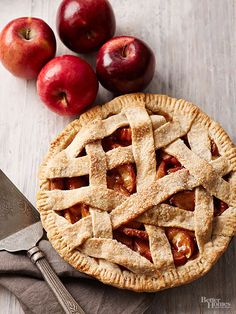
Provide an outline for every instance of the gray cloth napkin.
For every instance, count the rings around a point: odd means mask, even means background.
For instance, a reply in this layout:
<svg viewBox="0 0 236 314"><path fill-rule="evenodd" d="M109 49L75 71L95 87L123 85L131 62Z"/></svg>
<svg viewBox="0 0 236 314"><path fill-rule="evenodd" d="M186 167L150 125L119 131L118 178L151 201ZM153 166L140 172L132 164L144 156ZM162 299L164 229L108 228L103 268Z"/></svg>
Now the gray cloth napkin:
<svg viewBox="0 0 236 314"><path fill-rule="evenodd" d="M44 240L39 242L39 246L45 254L51 265L72 295L88 314L102 313L125 314L137 313L138 314L145 313L151 306L154 294L140 293L117 289L110 286L106 286L90 277L77 271L63 260L52 247L48 241ZM36 266L32 264L28 257L23 253L9 253L1 250L0 255L0 284L13 293L19 300L26 314L61 314L63 311L42 277Z"/></svg>

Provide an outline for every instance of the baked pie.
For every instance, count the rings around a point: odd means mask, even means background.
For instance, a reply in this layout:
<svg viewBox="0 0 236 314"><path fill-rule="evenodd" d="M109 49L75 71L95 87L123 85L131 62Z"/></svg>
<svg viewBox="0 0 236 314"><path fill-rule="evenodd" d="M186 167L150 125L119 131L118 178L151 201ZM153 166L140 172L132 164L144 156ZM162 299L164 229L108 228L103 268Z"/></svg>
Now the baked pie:
<svg viewBox="0 0 236 314"><path fill-rule="evenodd" d="M54 247L64 259L78 270L95 277L104 283L118 287L138 291L156 291L189 282L205 274L212 266L226 249L236 229L236 149L228 136L222 128L194 105L184 100L178 100L167 96L147 94L131 94L118 97L103 105L91 109L67 126L51 145L50 149L40 168L40 187L37 204L43 224L49 239Z"/></svg>

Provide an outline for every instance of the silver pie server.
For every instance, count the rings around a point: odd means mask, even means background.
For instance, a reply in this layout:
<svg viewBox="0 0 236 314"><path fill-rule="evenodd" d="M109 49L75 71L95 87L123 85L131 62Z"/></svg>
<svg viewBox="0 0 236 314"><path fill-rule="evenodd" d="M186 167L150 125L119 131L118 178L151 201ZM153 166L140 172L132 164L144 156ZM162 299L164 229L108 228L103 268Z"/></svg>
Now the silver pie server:
<svg viewBox="0 0 236 314"><path fill-rule="evenodd" d="M37 244L43 235L43 229L40 220L39 214L34 207L24 196L0 169L0 250L5 250L9 252L26 251L28 256L31 260L39 269L43 277L53 292L64 311L68 314L85 314L85 313L65 287L46 259L44 254L37 245Z"/></svg>

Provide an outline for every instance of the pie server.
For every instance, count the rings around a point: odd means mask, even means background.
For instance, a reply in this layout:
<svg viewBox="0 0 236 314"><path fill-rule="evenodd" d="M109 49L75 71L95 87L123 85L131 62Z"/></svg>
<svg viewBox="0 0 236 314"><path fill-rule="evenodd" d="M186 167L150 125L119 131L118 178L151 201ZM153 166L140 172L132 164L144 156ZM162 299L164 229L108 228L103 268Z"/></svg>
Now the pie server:
<svg viewBox="0 0 236 314"><path fill-rule="evenodd" d="M68 314L76 313L85 314L83 310L74 299L64 286L46 259L44 254L37 245L37 244L43 235L43 229L40 220L39 214L33 206L7 177L0 169L0 250L5 250L9 252L26 251L28 256L31 260L38 268L42 274L43 277L48 284L64 311Z"/></svg>

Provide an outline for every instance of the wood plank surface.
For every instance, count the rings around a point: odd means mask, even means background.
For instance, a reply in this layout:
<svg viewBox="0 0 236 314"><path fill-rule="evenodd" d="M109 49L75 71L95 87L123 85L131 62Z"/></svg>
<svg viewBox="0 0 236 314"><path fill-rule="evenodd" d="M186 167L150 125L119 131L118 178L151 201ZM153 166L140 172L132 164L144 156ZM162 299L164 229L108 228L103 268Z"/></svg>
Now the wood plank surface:
<svg viewBox="0 0 236 314"><path fill-rule="evenodd" d="M155 52L157 63L155 76L147 91L157 93L162 93L189 100L197 104L207 113L218 121L226 130L236 144L236 6L236 1L230 0L110 0L115 12L117 23L117 35L127 34L136 36L147 42ZM35 81L26 81L15 78L0 65L0 166L34 205L37 188L37 169L51 141L68 123L71 119L58 116L47 109L38 99L35 86ZM208 275L189 285L167 290L156 294L154 304L148 313L236 313L236 284L235 267L236 255L235 251L236 241L233 239L228 250L221 258ZM29 15L42 18L55 30L55 15L60 0L1 0L0 21L0 30L9 21L14 18ZM0 287L0 313L9 314L23 313L18 302L12 294ZM231 303L229 309L208 308L207 303L202 301L204 297L219 299L223 302ZM102 103L112 98L111 94L100 87L96 103ZM57 54L71 53L60 41L57 36L58 49ZM94 55L85 58L94 65Z"/></svg>

